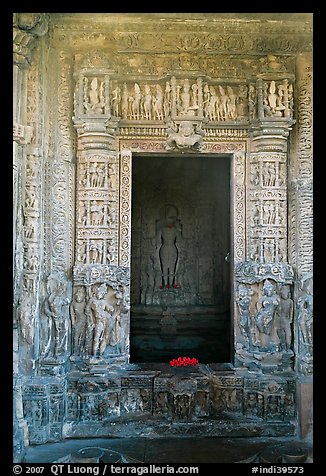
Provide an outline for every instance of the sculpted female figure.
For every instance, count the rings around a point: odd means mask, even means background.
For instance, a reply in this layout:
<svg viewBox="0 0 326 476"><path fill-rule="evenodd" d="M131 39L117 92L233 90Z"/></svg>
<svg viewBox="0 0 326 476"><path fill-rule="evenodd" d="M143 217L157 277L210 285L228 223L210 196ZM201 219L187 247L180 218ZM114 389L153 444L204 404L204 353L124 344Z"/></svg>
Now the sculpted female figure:
<svg viewBox="0 0 326 476"><path fill-rule="evenodd" d="M259 335L261 346L262 348L266 349L271 342L272 338L271 334L273 329L274 320L274 316L276 309L280 303L280 299L278 295L274 292L274 285L270 281L266 280L263 286L263 294L258 302L261 306L260 310L256 313L256 325L259 331L260 335Z"/></svg>

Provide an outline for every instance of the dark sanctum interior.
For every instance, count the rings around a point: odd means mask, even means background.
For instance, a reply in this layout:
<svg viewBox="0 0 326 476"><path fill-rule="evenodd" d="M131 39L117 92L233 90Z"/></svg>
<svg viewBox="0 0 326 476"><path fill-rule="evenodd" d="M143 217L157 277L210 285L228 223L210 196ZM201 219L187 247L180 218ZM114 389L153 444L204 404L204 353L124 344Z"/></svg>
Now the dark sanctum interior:
<svg viewBox="0 0 326 476"><path fill-rule="evenodd" d="M191 155L169 156L138 156L133 157L132 226L131 312L131 362L167 362L171 359L183 355L195 357L202 363L230 362L230 263L229 259L230 245L230 157L221 155L212 157Z"/></svg>

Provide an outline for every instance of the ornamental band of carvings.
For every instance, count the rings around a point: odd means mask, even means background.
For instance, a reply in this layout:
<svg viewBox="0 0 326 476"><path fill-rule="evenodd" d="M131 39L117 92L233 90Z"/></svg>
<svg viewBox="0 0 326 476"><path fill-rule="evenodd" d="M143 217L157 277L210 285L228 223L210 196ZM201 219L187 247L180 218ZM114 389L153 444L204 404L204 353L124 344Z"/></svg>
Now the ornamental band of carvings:
<svg viewBox="0 0 326 476"><path fill-rule="evenodd" d="M96 77L94 72L87 71L80 73L77 80L74 99L76 115L104 115L119 118L124 123L136 121L144 122L149 121L155 122L164 121L191 121L197 119L206 123L221 123L225 122L238 123L247 122L248 118L291 118L293 114L293 84L288 79L267 81L258 78L257 83L243 84L204 83L202 78L192 79L177 79L174 75L164 82L158 83L147 83L137 82L120 84L114 77L113 73L103 73Z"/></svg>
<svg viewBox="0 0 326 476"><path fill-rule="evenodd" d="M278 262L286 261L287 257L286 253L287 249L287 208L286 185L287 181L286 168L286 153L277 153L259 152L261 153L250 153L249 168L248 172L249 178L248 210L250 215L250 223L248 229L249 253L250 259L261 262Z"/></svg>

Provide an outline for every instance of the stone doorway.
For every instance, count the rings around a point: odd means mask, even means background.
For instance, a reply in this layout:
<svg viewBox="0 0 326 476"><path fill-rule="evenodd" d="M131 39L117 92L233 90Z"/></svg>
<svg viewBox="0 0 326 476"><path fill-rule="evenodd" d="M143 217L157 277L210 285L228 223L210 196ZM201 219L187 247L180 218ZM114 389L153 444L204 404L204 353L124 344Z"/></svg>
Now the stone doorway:
<svg viewBox="0 0 326 476"><path fill-rule="evenodd" d="M143 155L133 154L132 197L131 310L131 362L167 362L172 358L182 355L193 355L203 363L216 362L230 362L230 261L230 157L220 154L212 156L184 155Z"/></svg>

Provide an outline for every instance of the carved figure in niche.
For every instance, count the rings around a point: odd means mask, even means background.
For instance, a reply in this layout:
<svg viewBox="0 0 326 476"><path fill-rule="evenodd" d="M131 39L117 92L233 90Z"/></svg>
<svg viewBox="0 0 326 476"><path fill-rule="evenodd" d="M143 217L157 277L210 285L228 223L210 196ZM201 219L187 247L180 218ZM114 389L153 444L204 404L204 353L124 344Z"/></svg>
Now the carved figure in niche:
<svg viewBox="0 0 326 476"><path fill-rule="evenodd" d="M312 277L308 277L302 283L302 290L303 294L298 300L298 313L299 333L299 337L301 342L306 348L306 353L311 353L312 346L313 342L313 293L312 289L313 281Z"/></svg>
<svg viewBox="0 0 326 476"><path fill-rule="evenodd" d="M183 114L187 114L190 106L190 87L189 80L187 79L185 79L183 83L183 91L181 94L181 101L182 107L181 111Z"/></svg>
<svg viewBox="0 0 326 476"><path fill-rule="evenodd" d="M268 103L270 108L270 111L272 115L275 115L275 113L277 105L277 98L275 81L271 81L269 89L268 99Z"/></svg>
<svg viewBox="0 0 326 476"><path fill-rule="evenodd" d="M187 149L200 150L202 146L203 136L204 132L199 125L194 126L194 123L191 121L181 121L178 127L175 123L171 123L170 127L167 128L167 132L168 136L166 144L166 150L171 150L176 148L181 149Z"/></svg>
<svg viewBox="0 0 326 476"><path fill-rule="evenodd" d="M293 393L287 393L284 397L284 415L289 418L294 417L295 415L295 404L294 397Z"/></svg>
<svg viewBox="0 0 326 476"><path fill-rule="evenodd" d="M123 120L128 118L128 104L129 104L128 100L128 95L127 86L125 82L123 85L123 90L121 102L121 110Z"/></svg>
<svg viewBox="0 0 326 476"><path fill-rule="evenodd" d="M172 205L165 205L164 210L164 218L158 223L156 235L156 245L159 251L159 255L162 277L161 286L168 288L179 285L176 281L176 274L178 262L178 257L179 253L178 249L178 245L182 238L182 230L180 221L178 219L178 211L176 207Z"/></svg>
<svg viewBox="0 0 326 476"><path fill-rule="evenodd" d="M37 271L37 270L39 263L39 259L37 255L36 256L36 251L33 249L29 250L28 249L27 255L25 258L23 266L23 268L29 271Z"/></svg>
<svg viewBox="0 0 326 476"><path fill-rule="evenodd" d="M107 258L107 262L110 264L114 263L115 262L116 254L116 249L114 245L110 245L108 248Z"/></svg>
<svg viewBox="0 0 326 476"><path fill-rule="evenodd" d="M144 114L145 118L146 119L150 120L152 115L152 95L151 90L149 85L145 85L144 88L144 93L145 91L143 105L144 110Z"/></svg>
<svg viewBox="0 0 326 476"><path fill-rule="evenodd" d="M91 203L90 211L91 213L91 225L96 226L98 226L103 225L104 215L104 211L103 209L104 207L102 203L99 203L94 200Z"/></svg>
<svg viewBox="0 0 326 476"><path fill-rule="evenodd" d="M115 321L114 312L114 307L108 303L106 298L107 294L107 289L105 284L101 284L96 287L95 293L90 300L90 308L93 314L94 326L93 351L93 355L103 355L109 342L110 336L114 330Z"/></svg>
<svg viewBox="0 0 326 476"><path fill-rule="evenodd" d="M281 117L284 115L285 106L283 101L284 99L284 92L283 85L278 85L277 88L277 94L276 103L275 114L273 115Z"/></svg>
<svg viewBox="0 0 326 476"><path fill-rule="evenodd" d="M266 418L271 419L280 419L281 415L281 403L280 399L281 397L277 395L271 395L267 397L266 414Z"/></svg>
<svg viewBox="0 0 326 476"><path fill-rule="evenodd" d="M168 398L167 393L165 392L155 392L154 408L154 412L153 413L158 415L165 414L166 414L169 409Z"/></svg>
<svg viewBox="0 0 326 476"><path fill-rule="evenodd" d="M262 66L262 71L265 72L281 72L286 71L285 67L276 56L272 55L267 55L267 57L260 58L259 60Z"/></svg>
<svg viewBox="0 0 326 476"><path fill-rule="evenodd" d="M37 196L36 189L34 185L28 184L30 185L26 186L25 193L25 207L28 208L37 209L38 207L38 201Z"/></svg>
<svg viewBox="0 0 326 476"><path fill-rule="evenodd" d="M253 226L256 226L260 224L260 205L261 204L258 203L254 204L252 211L253 212L250 218L252 227Z"/></svg>
<svg viewBox="0 0 326 476"><path fill-rule="evenodd" d="M77 263L80 264L86 264L86 253L85 244L82 240L78 240L77 242L76 259Z"/></svg>
<svg viewBox="0 0 326 476"><path fill-rule="evenodd" d="M181 394L179 395L175 395L174 398L174 415L177 419L182 420L186 420L190 419L191 415L191 399L190 395L185 394Z"/></svg>
<svg viewBox="0 0 326 476"><path fill-rule="evenodd" d="M248 337L250 336L251 318L250 313L251 297L254 293L253 290L242 284L239 284L238 293L236 300L239 310L239 317L240 315L239 323L240 329L242 334Z"/></svg>
<svg viewBox="0 0 326 476"><path fill-rule="evenodd" d="M169 81L167 81L166 84L164 96L164 107L163 105L164 111L164 117L166 118L170 116L171 106L171 92L172 90L171 85Z"/></svg>
<svg viewBox="0 0 326 476"><path fill-rule="evenodd" d="M275 253L275 244L273 239L269 240L265 240L264 243L264 258L265 262L272 262L274 261Z"/></svg>
<svg viewBox="0 0 326 476"><path fill-rule="evenodd" d="M154 118L161 120L163 119L163 92L161 87L158 83L156 86L156 93L153 110L154 110Z"/></svg>
<svg viewBox="0 0 326 476"><path fill-rule="evenodd" d="M257 394L252 392L251 392L247 394L246 399L246 413L253 415L257 415L258 411L257 404Z"/></svg>
<svg viewBox="0 0 326 476"><path fill-rule="evenodd" d="M228 108L227 105L228 101L228 97L223 87L219 85L220 97L221 102L221 106L220 111L222 119L225 120L227 117Z"/></svg>
<svg viewBox="0 0 326 476"><path fill-rule="evenodd" d="M21 333L23 340L29 344L33 344L34 338L34 322L35 318L34 316L35 310L35 306L33 296L27 293L22 299L16 311L17 315L17 319L20 324Z"/></svg>
<svg viewBox="0 0 326 476"><path fill-rule="evenodd" d="M24 220L24 237L28 239L34 240L36 236L36 224L35 219L29 216L26 216Z"/></svg>
<svg viewBox="0 0 326 476"><path fill-rule="evenodd" d="M59 279L50 276L48 280L47 289L48 297L45 301L45 314L49 317L50 327L50 331L52 331L54 335L53 356L59 356L65 354L66 350L68 328L67 330L67 306L71 303L67 295L67 284Z"/></svg>
<svg viewBox="0 0 326 476"><path fill-rule="evenodd" d="M87 210L86 212L85 202L81 201L79 203L77 218L77 222L80 226L84 226L86 225L87 217Z"/></svg>
<svg viewBox="0 0 326 476"><path fill-rule="evenodd" d="M194 110L198 110L198 90L199 88L197 84L195 83L194 83L191 88L192 92L192 109Z"/></svg>
<svg viewBox="0 0 326 476"><path fill-rule="evenodd" d="M37 169L37 162L30 157L26 165L26 175L31 179L36 179L38 170Z"/></svg>
<svg viewBox="0 0 326 476"><path fill-rule="evenodd" d="M257 186L259 183L259 165L256 163L252 163L251 166L250 179L250 183L253 185Z"/></svg>
<svg viewBox="0 0 326 476"><path fill-rule="evenodd" d="M231 86L227 86L228 96L227 106L228 112L228 118L233 120L236 119L237 116L236 111L236 101L237 97L233 90Z"/></svg>
<svg viewBox="0 0 326 476"><path fill-rule="evenodd" d="M208 108L210 100L210 89L208 84L206 82L203 88L203 105L204 113L205 117L208 117Z"/></svg>
<svg viewBox="0 0 326 476"><path fill-rule="evenodd" d="M246 85L239 85L238 92L238 101L236 105L236 113L238 117L243 117L247 116L248 112L248 101L247 97L248 93L248 89Z"/></svg>
<svg viewBox="0 0 326 476"><path fill-rule="evenodd" d="M96 77L92 79L88 95L89 95L89 101L87 104L86 110L89 111L89 110L94 113L101 113L103 112L104 102L104 86L103 82L99 82L97 78Z"/></svg>
<svg viewBox="0 0 326 476"><path fill-rule="evenodd" d="M104 186L105 171L104 167L100 165L100 166L97 167L97 172L96 183L95 187L100 188Z"/></svg>
<svg viewBox="0 0 326 476"><path fill-rule="evenodd" d="M118 85L113 89L112 94L111 105L112 115L116 117L119 117L119 106L121 99L121 95L120 93L121 91Z"/></svg>
<svg viewBox="0 0 326 476"><path fill-rule="evenodd" d="M89 169L90 175L90 186L92 187L96 187L97 185L97 162L91 162L90 165Z"/></svg>
<svg viewBox="0 0 326 476"><path fill-rule="evenodd" d="M116 172L115 165L113 164L109 164L108 168L109 178L109 183L108 185L109 189L114 190L116 189Z"/></svg>
<svg viewBox="0 0 326 476"><path fill-rule="evenodd" d="M218 103L219 100L214 87L210 85L209 90L209 100L207 106L207 115L208 119L213 121L217 119L219 120L221 119L220 114Z"/></svg>
<svg viewBox="0 0 326 476"><path fill-rule="evenodd" d="M256 118L257 112L257 107L256 109L257 103L256 89L255 86L252 84L250 84L249 87L248 98L248 102L249 114L252 119Z"/></svg>
<svg viewBox="0 0 326 476"><path fill-rule="evenodd" d="M272 113L271 108L269 104L268 91L268 84L265 82L264 81L262 87L263 103L263 107L264 115L267 116L272 116ZM276 98L275 101L276 103Z"/></svg>
<svg viewBox="0 0 326 476"><path fill-rule="evenodd" d="M280 303L280 299L278 295L274 292L274 286L269 280L265 280L263 287L263 293L262 297L258 300L257 307L261 306L257 313L255 318L256 324L259 334L260 345L262 349L267 349L272 342L272 333L274 324L275 312Z"/></svg>
<svg viewBox="0 0 326 476"><path fill-rule="evenodd" d="M139 118L140 111L141 91L139 86L136 82L134 85L134 96L130 99L132 100L131 104L132 110L132 118L138 120Z"/></svg>
<svg viewBox="0 0 326 476"><path fill-rule="evenodd" d="M259 243L257 240L253 240L252 245L250 252L250 260L256 261L256 263L259 259L260 255Z"/></svg>
<svg viewBox="0 0 326 476"><path fill-rule="evenodd" d="M85 353L85 342L87 326L87 317L85 313L85 306L86 308L85 297L86 297L84 288L80 286L75 290L73 302L71 303L70 312L73 335L73 353L79 355Z"/></svg>
<svg viewBox="0 0 326 476"><path fill-rule="evenodd" d="M277 331L280 343L281 350L288 351L290 350L292 339L292 331L291 326L293 319L293 301L290 297L290 288L286 285L282 285L280 292L280 303L276 310L276 314L278 318L277 327Z"/></svg>

